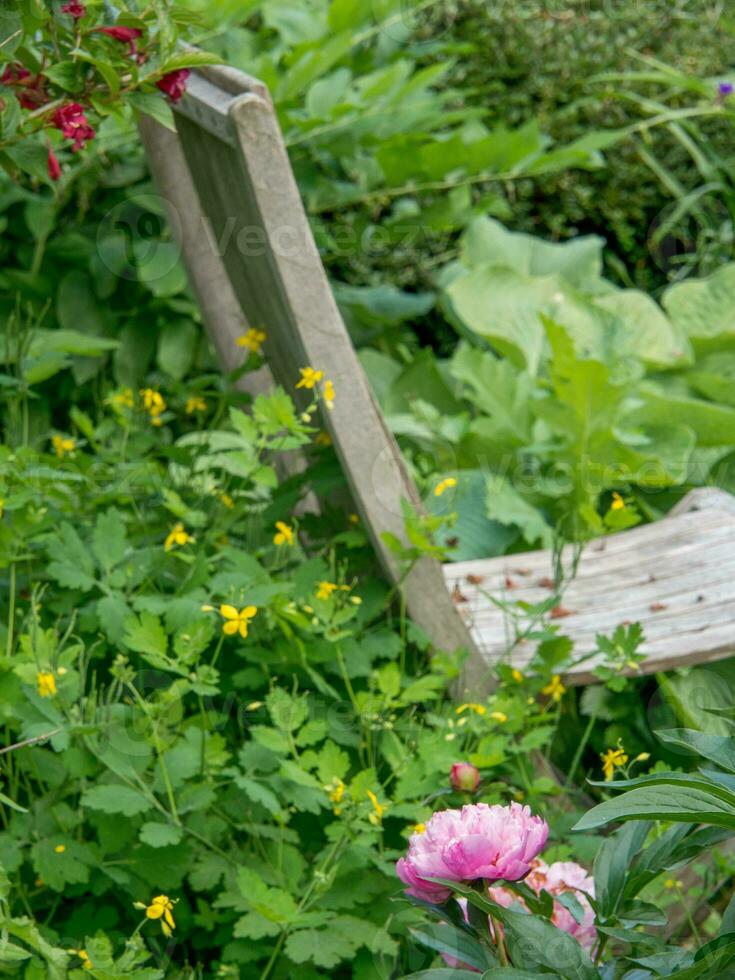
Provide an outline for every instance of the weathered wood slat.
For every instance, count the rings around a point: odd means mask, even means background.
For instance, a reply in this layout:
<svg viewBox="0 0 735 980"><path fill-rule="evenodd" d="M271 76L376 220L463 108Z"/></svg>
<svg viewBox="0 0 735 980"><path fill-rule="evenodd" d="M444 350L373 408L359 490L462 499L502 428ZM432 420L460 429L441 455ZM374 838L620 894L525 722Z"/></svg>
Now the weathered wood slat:
<svg viewBox="0 0 735 980"><path fill-rule="evenodd" d="M293 176L274 109L264 85L240 73L216 67L192 74L186 97L175 107L179 149L169 159L164 148L155 153L157 179L165 197L172 183L177 183L176 208L186 216L179 223L183 254L204 309L207 325L223 364L231 364L234 314L220 315L216 308L216 288L209 284L201 268L209 269L219 284L223 273L232 288L222 290L229 310L233 294L246 322L266 332L265 353L273 377L294 395L300 368L310 365L324 371L338 392L334 409L321 417L340 459L352 497L387 575L404 590L409 615L440 648L473 648L473 642L444 585L440 564L424 559L401 582L401 570L382 538L383 531L404 538L401 498L421 506L394 439L383 420L332 295ZM142 129L149 149L167 140L155 122L147 121ZM181 173L182 160L190 178Z"/></svg>
<svg viewBox="0 0 735 980"><path fill-rule="evenodd" d="M735 510L732 497L722 492L693 492L678 512L657 523L623 532L590 544L582 555L575 578L564 587L562 603L567 614L557 620L562 632L574 639L576 653L584 656L596 648L595 635L612 632L620 623L641 622L646 639L643 649L648 658L640 669L645 673L714 660L735 653ZM490 597L512 604L519 600L536 604L550 597L549 580L553 572L550 552L539 552L444 565L444 576L483 656L490 662L504 659L523 670L534 654L534 645L523 641L507 657L509 617ZM585 683L595 679L590 671L601 658L586 660L567 674L568 683ZM566 561L571 561L571 549L566 549Z"/></svg>

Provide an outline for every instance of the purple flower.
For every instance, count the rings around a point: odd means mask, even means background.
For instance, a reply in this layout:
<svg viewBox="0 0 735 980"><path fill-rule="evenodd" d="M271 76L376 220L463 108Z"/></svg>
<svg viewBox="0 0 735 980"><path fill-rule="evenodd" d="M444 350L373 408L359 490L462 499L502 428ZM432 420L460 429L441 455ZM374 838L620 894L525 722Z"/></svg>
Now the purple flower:
<svg viewBox="0 0 735 980"><path fill-rule="evenodd" d="M732 95L735 90L735 85L730 82L721 82L718 87L718 92L721 97L726 97Z"/></svg>

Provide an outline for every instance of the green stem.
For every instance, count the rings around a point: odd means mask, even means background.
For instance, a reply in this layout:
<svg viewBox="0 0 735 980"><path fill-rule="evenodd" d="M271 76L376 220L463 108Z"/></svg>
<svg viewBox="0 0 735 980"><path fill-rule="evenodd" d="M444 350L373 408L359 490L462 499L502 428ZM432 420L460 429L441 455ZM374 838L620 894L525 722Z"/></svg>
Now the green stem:
<svg viewBox="0 0 735 980"><path fill-rule="evenodd" d="M572 783L591 735L598 716L595 711L590 717L589 721L571 764L565 783L565 788L568 788Z"/></svg>
<svg viewBox="0 0 735 980"><path fill-rule="evenodd" d="M16 592L16 568L15 561L11 561L10 566L10 591L9 602L8 627L6 649L6 655L8 659L11 657L14 639L14 625Z"/></svg>

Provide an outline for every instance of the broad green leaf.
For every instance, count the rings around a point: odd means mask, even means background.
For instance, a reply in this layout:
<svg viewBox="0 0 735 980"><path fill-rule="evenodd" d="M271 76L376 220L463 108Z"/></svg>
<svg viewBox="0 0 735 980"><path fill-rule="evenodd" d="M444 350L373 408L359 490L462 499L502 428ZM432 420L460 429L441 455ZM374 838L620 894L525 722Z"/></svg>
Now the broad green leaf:
<svg viewBox="0 0 735 980"><path fill-rule="evenodd" d="M699 823L735 829L735 794L730 794L733 802L729 803L712 791L684 786L657 785L635 788L619 797L597 805L578 821L574 830L591 830L619 820L638 820L643 819Z"/></svg>
<svg viewBox="0 0 735 980"><path fill-rule="evenodd" d="M122 516L116 509L112 508L98 514L92 536L92 549L101 567L108 571L125 557L127 545L126 531Z"/></svg>
<svg viewBox="0 0 735 980"><path fill-rule="evenodd" d="M595 892L598 915L603 922L614 917L618 911L624 894L628 870L632 861L643 845L652 825L644 820L635 824L624 826L603 842L595 859L594 870Z"/></svg>
<svg viewBox="0 0 735 980"><path fill-rule="evenodd" d="M121 784L100 784L89 788L82 794L82 805L106 813L124 816L133 816L150 810L152 806L148 799L139 791Z"/></svg>
<svg viewBox="0 0 735 980"><path fill-rule="evenodd" d="M553 531L541 512L515 489L506 477L498 475L491 475L487 479L486 514L488 518L504 525L516 526L530 546L539 542L542 547L550 547L553 541Z"/></svg>
<svg viewBox="0 0 735 980"><path fill-rule="evenodd" d="M191 368L200 336L200 330L194 322L189 320L173 320L166 323L159 333L157 359L159 367L176 380L182 380Z"/></svg>
<svg viewBox="0 0 735 980"><path fill-rule="evenodd" d="M139 835L141 841L151 847L157 848L175 845L181 841L183 834L181 827L171 824L156 822L147 822L141 827Z"/></svg>
<svg viewBox="0 0 735 980"><path fill-rule="evenodd" d="M692 342L696 349L732 347L735 343L735 262L718 269L713 275L703 279L692 279L673 285L665 292L662 302L673 322Z"/></svg>
<svg viewBox="0 0 735 980"><path fill-rule="evenodd" d="M64 587L88 591L96 585L94 563L79 535L71 524L64 522L50 540L48 546L48 552L52 560L48 567L49 574Z"/></svg>
<svg viewBox="0 0 735 980"><path fill-rule="evenodd" d="M500 222L488 217L479 217L470 223L461 240L461 256L463 263L470 267L487 264L510 269L534 277L561 274L568 283L590 292L599 292L602 272L602 250L605 243L603 238L596 236L581 236L564 243L553 243L525 233L508 231Z"/></svg>
<svg viewBox="0 0 735 980"><path fill-rule="evenodd" d="M166 633L158 617L148 612L142 612L139 618L135 616L131 617L125 624L125 633L123 641L128 648L142 654L149 654L160 657L165 657L168 643Z"/></svg>
<svg viewBox="0 0 735 980"><path fill-rule="evenodd" d="M713 735L686 729L670 729L656 732L657 737L665 743L686 748L732 773L735 773L735 737Z"/></svg>
<svg viewBox="0 0 735 980"><path fill-rule="evenodd" d="M467 932L447 923L423 925L409 929L413 940L443 955L451 957L459 962L482 971L495 964L489 957L484 947Z"/></svg>

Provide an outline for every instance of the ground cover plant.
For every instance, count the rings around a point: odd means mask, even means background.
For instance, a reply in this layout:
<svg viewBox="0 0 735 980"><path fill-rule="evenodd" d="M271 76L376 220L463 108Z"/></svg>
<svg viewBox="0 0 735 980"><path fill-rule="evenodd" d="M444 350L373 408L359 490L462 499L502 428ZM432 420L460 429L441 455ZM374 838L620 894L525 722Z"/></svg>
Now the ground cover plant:
<svg viewBox="0 0 735 980"><path fill-rule="evenodd" d="M567 692L562 675L577 653L554 616L563 575L534 610L505 604L511 642L534 640L539 649L527 674L499 665L493 690L455 700L464 653L439 650L409 619L377 568L358 516L344 503L342 477L321 420L344 390L306 363L288 388L253 397L242 386L262 362L263 329L242 330L240 369L223 377L213 357L132 127L140 111L171 124L170 103L184 96L189 68L221 57L264 78L273 90L296 172L345 316L390 423L398 434L432 515L411 515L412 547L403 554L490 555L603 534L661 516L690 485L711 481L730 486L733 434L730 377L732 269L716 256L676 268L680 282L656 299L611 280L600 234L561 245L518 234L508 202L550 173L581 180L627 137L619 125L566 133L553 145L533 112L493 106L464 72L472 52L453 4L256 1L214 5L28 3L2 14L2 235L0 387L0 974L20 978L320 978L455 980L468 974L641 979L724 975L731 960L728 748L732 665L639 679L641 632L634 622L596 640L603 657L595 687ZM708 78L683 81L657 66L655 84L698 112L729 118L729 95ZM297 479L286 475L296 453L307 467ZM210 54L177 47L181 37L197 40Z"/></svg>

